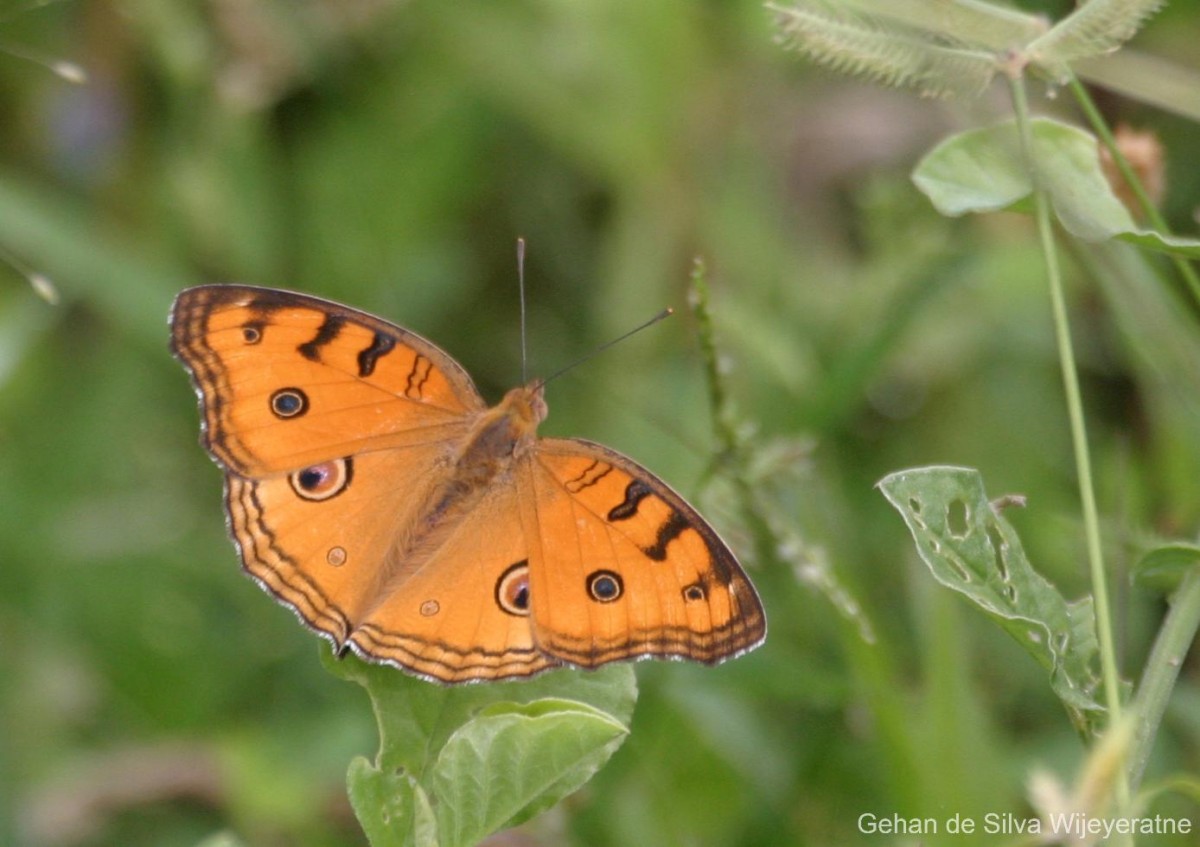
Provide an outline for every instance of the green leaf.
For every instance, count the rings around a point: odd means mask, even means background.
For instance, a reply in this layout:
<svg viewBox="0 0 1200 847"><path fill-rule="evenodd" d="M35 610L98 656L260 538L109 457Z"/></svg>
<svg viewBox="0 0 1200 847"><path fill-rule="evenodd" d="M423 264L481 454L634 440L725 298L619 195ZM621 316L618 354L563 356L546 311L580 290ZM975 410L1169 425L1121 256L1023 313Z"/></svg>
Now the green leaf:
<svg viewBox="0 0 1200 847"><path fill-rule="evenodd" d="M1086 241L1101 241L1115 238L1149 249L1200 259L1200 241L1170 236L1139 228L1112 191L1101 170L1096 139L1084 130L1040 117L1031 122L1036 170L1060 224L1070 233ZM1025 201L1032 196L1033 182L1021 154L1017 125L1012 121L997 126L964 132L946 139L925 156L913 172L913 181L941 213L950 216L1009 209L1026 210Z"/></svg>
<svg viewBox="0 0 1200 847"><path fill-rule="evenodd" d="M931 467L898 472L885 477L878 485L883 494L901 514L914 538L919 554L937 581L967 597L1015 638L1050 674L1051 685L1079 730L1090 732L1094 718L1104 709L1093 697L1100 681L1095 669L1097 645L1091 597L1069 604L1053 586L1031 567L1014 529L987 499L980 474L971 468Z"/></svg>
<svg viewBox="0 0 1200 847"><path fill-rule="evenodd" d="M525 704L507 703L494 705L455 731L439 754L432 782L438 805L439 830L444 847L475 844L491 832L517 824L548 807L584 784L618 747L629 730L606 713L582 703L548 698Z"/></svg>
<svg viewBox="0 0 1200 847"><path fill-rule="evenodd" d="M350 801L372 847L439 847L437 824L428 796L419 783L408 773L380 768L361 756L351 761L347 776Z"/></svg>
<svg viewBox="0 0 1200 847"><path fill-rule="evenodd" d="M370 697L380 729L381 744L374 765L364 760L354 762L347 777L353 806L373 845L438 845L444 847L473 844L497 828L529 818L578 788L612 755L626 736L636 699L636 679L629 663L614 663L595 671L555 670L529 680L449 686L427 683L389 666L369 664L351 655L338 659L324 646L321 660L334 675L363 686Z"/></svg>
<svg viewBox="0 0 1200 847"><path fill-rule="evenodd" d="M1137 582L1160 590L1171 591L1175 589L1186 574L1200 565L1200 546L1186 543L1173 543L1158 547L1146 553L1134 567L1134 576Z"/></svg>

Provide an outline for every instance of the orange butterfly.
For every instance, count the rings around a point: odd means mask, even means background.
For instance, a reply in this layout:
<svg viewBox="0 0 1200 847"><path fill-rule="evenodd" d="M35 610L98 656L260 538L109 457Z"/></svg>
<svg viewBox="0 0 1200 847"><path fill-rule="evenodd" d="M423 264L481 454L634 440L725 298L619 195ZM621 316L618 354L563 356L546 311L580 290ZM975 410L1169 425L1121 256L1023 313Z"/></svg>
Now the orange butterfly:
<svg viewBox="0 0 1200 847"><path fill-rule="evenodd" d="M465 370L438 347L406 329L343 305L284 290L211 284L182 291L171 310L172 350L189 371L200 399L203 445L224 471L228 525L248 574L336 647L445 683L525 677L563 664L591 668L616 660L646 657L687 658L711 664L755 648L765 638L765 616L756 592L730 550L696 511L662 481L625 456L586 440L536 437L536 428L548 413L540 380L514 390L488 409Z"/></svg>

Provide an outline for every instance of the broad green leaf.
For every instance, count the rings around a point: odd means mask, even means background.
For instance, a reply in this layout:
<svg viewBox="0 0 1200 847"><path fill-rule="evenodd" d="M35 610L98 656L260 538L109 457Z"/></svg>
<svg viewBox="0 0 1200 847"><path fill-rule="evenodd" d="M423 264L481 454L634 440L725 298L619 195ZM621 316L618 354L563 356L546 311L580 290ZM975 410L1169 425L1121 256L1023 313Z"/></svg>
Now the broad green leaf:
<svg viewBox="0 0 1200 847"><path fill-rule="evenodd" d="M468 719L485 707L498 702L528 702L545 697L569 699L585 703L628 725L636 702L636 678L629 663L615 663L593 671L566 669L551 671L528 680L449 686L425 682L389 666L368 663L351 654L337 660L326 647L321 646L322 662L332 674L365 687L373 704L381 735L380 763L385 767L404 768L421 778L451 734Z"/></svg>
<svg viewBox="0 0 1200 847"><path fill-rule="evenodd" d="M1200 546L1184 543L1174 543L1161 546L1146 553L1136 565L1134 571L1135 579L1140 583L1153 587L1169 591L1174 589L1188 572L1200 566Z"/></svg>
<svg viewBox="0 0 1200 847"><path fill-rule="evenodd" d="M372 847L440 847L435 817L426 793L418 782L408 773L379 768L360 756L351 761L347 776L351 803Z"/></svg>
<svg viewBox="0 0 1200 847"><path fill-rule="evenodd" d="M438 802L437 810L442 847L469 847L496 830L518 824L582 786L618 747L629 730L610 715L581 703L547 698L526 704L504 703L488 707L481 715L460 727L443 747L433 773L432 787Z"/></svg>
<svg viewBox="0 0 1200 847"><path fill-rule="evenodd" d="M629 663L616 663L591 672L567 669L552 671L524 681L447 686L422 681L389 666L369 664L351 655L337 659L323 646L322 662L335 675L365 687L379 723L381 742L375 763L355 762L347 778L355 811L373 844L453 847L473 843L507 822L525 819L577 789L608 759L625 737L636 700L636 679ZM473 768L456 767L468 750L478 748ZM496 722L517 719L520 727L496 734ZM485 752L490 736L498 735L495 757ZM512 738L520 738L521 757L511 751ZM377 841L377 832L393 840ZM457 784L458 776L470 782L466 785Z"/></svg>
<svg viewBox="0 0 1200 847"><path fill-rule="evenodd" d="M1033 149L1037 172L1059 222L1070 233L1088 242L1116 238L1142 247L1200 259L1200 241L1170 236L1138 228L1107 182L1101 169L1097 144L1093 136L1083 130L1050 119L1040 118L1032 120ZM1016 123L1008 122L996 126L964 132L946 139L925 156L913 173L913 181L942 214L951 216L1008 209L1024 210L1034 186L1022 156Z"/></svg>
<svg viewBox="0 0 1200 847"><path fill-rule="evenodd" d="M929 467L893 473L880 481L879 488L904 519L914 538L919 554L937 581L967 597L1015 638L1050 673L1051 685L1079 729L1090 732L1093 718L1104 709L1093 696L1100 681L1095 669L1097 645L1091 597L1070 604L1030 565L1014 529L987 499L980 474L975 470L951 467Z"/></svg>

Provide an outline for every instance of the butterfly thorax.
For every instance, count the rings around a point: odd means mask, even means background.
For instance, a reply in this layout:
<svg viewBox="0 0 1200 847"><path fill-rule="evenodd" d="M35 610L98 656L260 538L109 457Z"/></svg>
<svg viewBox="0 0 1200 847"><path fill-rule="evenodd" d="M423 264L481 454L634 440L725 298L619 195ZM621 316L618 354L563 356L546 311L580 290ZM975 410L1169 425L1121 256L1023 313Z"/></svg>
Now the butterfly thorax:
<svg viewBox="0 0 1200 847"><path fill-rule="evenodd" d="M510 390L498 404L480 415L473 425L455 462L451 480L469 490L484 490L499 477L506 474L514 459L522 454L536 439L537 426L548 415L540 382Z"/></svg>
<svg viewBox="0 0 1200 847"><path fill-rule="evenodd" d="M541 384L535 384L510 390L497 405L480 414L452 459L447 475L430 501L432 506L425 518L426 528L432 531L436 526L455 521L455 517L473 508L492 486L509 478L513 463L535 442L537 425L546 417L547 408L543 398Z"/></svg>

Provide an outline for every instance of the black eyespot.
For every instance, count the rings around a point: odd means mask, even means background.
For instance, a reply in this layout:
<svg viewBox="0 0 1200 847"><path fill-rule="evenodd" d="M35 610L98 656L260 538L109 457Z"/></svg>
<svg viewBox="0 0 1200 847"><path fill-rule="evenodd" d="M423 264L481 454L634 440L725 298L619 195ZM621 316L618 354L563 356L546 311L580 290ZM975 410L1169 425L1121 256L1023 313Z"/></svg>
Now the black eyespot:
<svg viewBox="0 0 1200 847"><path fill-rule="evenodd" d="M294 492L304 500L319 501L330 499L345 490L350 483L353 471L352 458L345 458L319 464L297 471L290 475L289 481Z"/></svg>
<svg viewBox="0 0 1200 847"><path fill-rule="evenodd" d="M301 389L290 387L277 390L270 396L270 408L277 417L284 419L296 417L305 413L308 408L308 399L306 395Z"/></svg>
<svg viewBox="0 0 1200 847"><path fill-rule="evenodd" d="M693 583L686 586L682 589L683 598L687 601L699 601L706 599L706 591L704 587L701 583Z"/></svg>
<svg viewBox="0 0 1200 847"><path fill-rule="evenodd" d="M495 597L497 604L502 611L515 616L529 616L530 597L527 560L522 560L508 567L496 582Z"/></svg>
<svg viewBox="0 0 1200 847"><path fill-rule="evenodd" d="M598 602L607 603L619 599L623 593L623 581L620 575L614 572L606 570L598 570L587 576L587 590L592 599Z"/></svg>
<svg viewBox="0 0 1200 847"><path fill-rule="evenodd" d="M246 344L257 344L262 340L263 334L263 324L259 321L251 321L242 325L243 339Z"/></svg>

